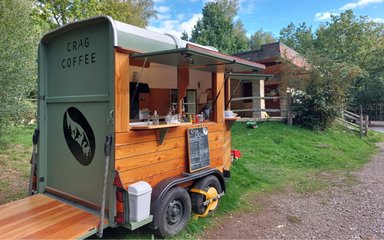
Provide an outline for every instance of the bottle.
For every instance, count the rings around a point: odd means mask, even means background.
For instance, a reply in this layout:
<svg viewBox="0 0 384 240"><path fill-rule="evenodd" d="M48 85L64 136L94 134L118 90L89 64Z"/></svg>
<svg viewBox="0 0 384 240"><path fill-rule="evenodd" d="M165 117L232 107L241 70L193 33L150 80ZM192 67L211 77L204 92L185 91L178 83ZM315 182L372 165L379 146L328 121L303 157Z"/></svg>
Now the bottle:
<svg viewBox="0 0 384 240"><path fill-rule="evenodd" d="M165 120L165 121L167 124L171 123L171 118L172 114L171 111L166 115Z"/></svg>
<svg viewBox="0 0 384 240"><path fill-rule="evenodd" d="M157 113L157 110L154 111L153 120L153 124L155 125L159 125L159 117Z"/></svg>

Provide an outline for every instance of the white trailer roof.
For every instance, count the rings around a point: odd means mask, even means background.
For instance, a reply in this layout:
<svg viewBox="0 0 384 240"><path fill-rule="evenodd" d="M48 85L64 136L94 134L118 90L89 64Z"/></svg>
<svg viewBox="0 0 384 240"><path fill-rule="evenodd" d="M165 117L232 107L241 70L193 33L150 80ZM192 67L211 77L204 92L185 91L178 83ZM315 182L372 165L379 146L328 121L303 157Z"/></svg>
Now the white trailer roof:
<svg viewBox="0 0 384 240"><path fill-rule="evenodd" d="M53 31L48 33L42 38L41 42L46 44L52 39L64 32L73 30L77 28L102 22L108 22L111 27L111 34L113 34L113 43L115 47L119 47L143 54L151 55L153 59L153 52L155 55L164 54L169 54L169 51L173 52L177 54L182 49L191 49L194 45L195 55L197 50L200 55L205 55L204 63L207 67L212 61L212 65L223 64L228 65L228 63L233 65L233 68L228 69L237 69L243 72L253 71L253 72L265 69L264 65L244 60L230 55L219 53L215 48L201 45L185 41L169 34L161 34L121 22L114 20L108 16L98 16L83 20L82 20L65 25ZM206 71L214 71L219 69L215 67L216 68L205 68ZM160 58L160 60L164 60L167 58Z"/></svg>

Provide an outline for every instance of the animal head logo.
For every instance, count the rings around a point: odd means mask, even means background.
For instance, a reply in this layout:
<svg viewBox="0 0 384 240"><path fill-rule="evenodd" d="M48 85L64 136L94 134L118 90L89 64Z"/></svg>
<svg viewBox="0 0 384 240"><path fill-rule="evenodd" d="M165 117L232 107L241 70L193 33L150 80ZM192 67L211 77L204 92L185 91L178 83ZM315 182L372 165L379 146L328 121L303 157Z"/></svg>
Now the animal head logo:
<svg viewBox="0 0 384 240"><path fill-rule="evenodd" d="M90 125L87 120L84 116L78 109L74 107L69 107L65 112L63 118L63 129L66 142L69 148L73 155L80 164L87 166L92 162L95 152L95 140L94 133Z"/></svg>

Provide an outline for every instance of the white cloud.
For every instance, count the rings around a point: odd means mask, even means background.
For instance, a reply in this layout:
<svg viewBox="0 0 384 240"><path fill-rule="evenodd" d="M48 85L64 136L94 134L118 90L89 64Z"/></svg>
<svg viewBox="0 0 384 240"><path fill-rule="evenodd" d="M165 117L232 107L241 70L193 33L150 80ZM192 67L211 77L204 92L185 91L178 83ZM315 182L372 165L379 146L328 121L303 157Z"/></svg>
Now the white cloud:
<svg viewBox="0 0 384 240"><path fill-rule="evenodd" d="M165 1L163 0L153 0L154 3L163 3Z"/></svg>
<svg viewBox="0 0 384 240"><path fill-rule="evenodd" d="M256 6L258 2L253 0L241 0L239 1L240 5L240 12L247 14L252 14L256 8Z"/></svg>
<svg viewBox="0 0 384 240"><path fill-rule="evenodd" d="M184 20L186 18L185 14L181 13L176 15L176 19L180 21Z"/></svg>
<svg viewBox="0 0 384 240"><path fill-rule="evenodd" d="M203 5L204 5L209 2L213 2L216 0L204 0L202 1ZM191 0L189 1L196 2L196 0L195 0Z"/></svg>
<svg viewBox="0 0 384 240"><path fill-rule="evenodd" d="M384 0L359 0L355 2L351 2L346 4L342 6L339 10L343 11L349 9L353 9L358 7L362 8L365 7L370 4L379 3L384 2Z"/></svg>
<svg viewBox="0 0 384 240"><path fill-rule="evenodd" d="M172 17L171 16L170 14L157 14L157 21L161 21L168 20Z"/></svg>
<svg viewBox="0 0 384 240"><path fill-rule="evenodd" d="M155 7L155 10L160 13L164 13L169 12L170 8L167 6L159 6Z"/></svg>
<svg viewBox="0 0 384 240"><path fill-rule="evenodd" d="M336 13L328 12L318 12L320 13L316 13L315 16L315 21L325 21L330 20L332 15L336 15Z"/></svg>
<svg viewBox="0 0 384 240"><path fill-rule="evenodd" d="M384 23L384 19L382 18L375 18L370 20L374 21L372 22L380 23Z"/></svg>
<svg viewBox="0 0 384 240"><path fill-rule="evenodd" d="M191 32L194 26L197 22L197 21L203 17L204 16L200 13L196 14L194 14L190 19L182 23L181 24L180 26L182 30L181 32L183 32L185 30L188 34L189 38L191 36Z"/></svg>
<svg viewBox="0 0 384 240"><path fill-rule="evenodd" d="M185 21L178 19L173 20L169 19L164 21L158 22L161 24L158 26L148 26L147 29L155 32L172 34L173 35L179 37L181 37L183 31L186 31L188 34L188 36L191 36L191 32L193 27L200 18L202 18L202 14L201 13L197 13L192 15L192 17Z"/></svg>

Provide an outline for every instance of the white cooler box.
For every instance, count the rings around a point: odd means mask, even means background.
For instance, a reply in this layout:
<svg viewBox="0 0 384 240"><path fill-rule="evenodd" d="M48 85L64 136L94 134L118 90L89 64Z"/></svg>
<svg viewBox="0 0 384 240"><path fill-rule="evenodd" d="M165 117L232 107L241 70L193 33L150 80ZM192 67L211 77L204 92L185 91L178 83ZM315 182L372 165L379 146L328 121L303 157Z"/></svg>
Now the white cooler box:
<svg viewBox="0 0 384 240"><path fill-rule="evenodd" d="M129 201L130 221L137 222L138 222L145 219L149 216L150 212L151 196L152 188L147 182L141 181L139 182L138 182L128 186Z"/></svg>

